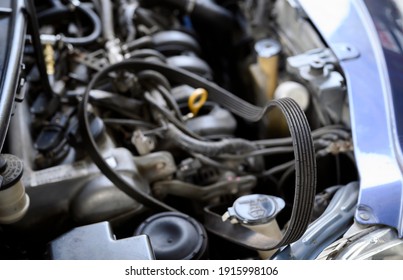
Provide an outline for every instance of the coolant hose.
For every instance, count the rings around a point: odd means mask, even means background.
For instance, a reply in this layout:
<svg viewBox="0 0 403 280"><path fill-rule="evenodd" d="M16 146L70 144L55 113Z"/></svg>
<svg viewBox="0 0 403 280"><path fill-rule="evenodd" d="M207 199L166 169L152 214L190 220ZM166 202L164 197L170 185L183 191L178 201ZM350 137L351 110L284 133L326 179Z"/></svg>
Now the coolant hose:
<svg viewBox="0 0 403 280"><path fill-rule="evenodd" d="M215 142L210 142L198 140L191 137L187 135L180 130L175 126L171 124L168 124L168 131L166 137L184 149L192 152L202 154L206 156L213 157L217 156L221 154L231 154L239 152L243 153L251 151L256 150L256 146L249 141L242 139L225 139Z"/></svg>

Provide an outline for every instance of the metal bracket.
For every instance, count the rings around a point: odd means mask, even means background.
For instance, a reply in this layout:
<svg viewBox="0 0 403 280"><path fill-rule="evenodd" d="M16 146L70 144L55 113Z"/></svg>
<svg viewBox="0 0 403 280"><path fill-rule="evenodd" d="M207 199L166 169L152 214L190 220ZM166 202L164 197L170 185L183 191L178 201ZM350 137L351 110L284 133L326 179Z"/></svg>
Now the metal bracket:
<svg viewBox="0 0 403 280"><path fill-rule="evenodd" d="M340 61L343 61L355 59L359 57L360 55L358 49L353 46L349 44L344 43L340 43L338 44L334 44L332 47L332 49L336 56Z"/></svg>

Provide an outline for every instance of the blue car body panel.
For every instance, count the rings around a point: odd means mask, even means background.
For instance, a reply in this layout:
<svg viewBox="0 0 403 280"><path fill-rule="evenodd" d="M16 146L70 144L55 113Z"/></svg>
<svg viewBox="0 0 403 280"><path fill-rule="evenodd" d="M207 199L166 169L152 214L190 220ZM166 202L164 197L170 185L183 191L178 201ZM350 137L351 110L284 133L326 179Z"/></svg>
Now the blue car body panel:
<svg viewBox="0 0 403 280"><path fill-rule="evenodd" d="M381 224L397 228L400 237L403 237L403 187L402 154L401 148L403 141L403 59L401 47L391 48L390 42L384 39L391 30L382 31L379 27L384 24L392 28L390 22L385 23L382 15L387 13L386 9L393 9L394 1L358 0L334 0L330 1L312 0L299 0L301 6L321 35L326 43L338 57L346 79L348 93L355 154L360 177L360 188L359 201L355 216L358 222L364 224ZM359 53L358 57L345 56L340 50L340 46Z"/></svg>

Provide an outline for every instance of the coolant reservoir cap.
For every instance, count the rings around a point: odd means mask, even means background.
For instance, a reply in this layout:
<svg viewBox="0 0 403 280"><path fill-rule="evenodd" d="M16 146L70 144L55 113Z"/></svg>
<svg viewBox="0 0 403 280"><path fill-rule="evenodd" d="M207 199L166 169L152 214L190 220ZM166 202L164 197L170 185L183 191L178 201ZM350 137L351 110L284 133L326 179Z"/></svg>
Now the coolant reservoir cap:
<svg viewBox="0 0 403 280"><path fill-rule="evenodd" d="M143 222L137 229L135 233L137 235L143 234L148 235L157 260L180 260L199 259L204 253L207 246L207 234L201 224L191 217L184 214L171 212L164 212L152 216Z"/></svg>
<svg viewBox="0 0 403 280"><path fill-rule="evenodd" d="M232 207L228 208L228 214L231 219L235 219L240 223L244 224L253 225L263 224L269 222L276 217L277 214L284 208L285 204L284 200L278 197L260 194L253 194L251 195L246 195L239 198L235 201Z"/></svg>
<svg viewBox="0 0 403 280"><path fill-rule="evenodd" d="M262 39L258 41L257 41L254 46L255 50L259 57L268 58L272 57L279 54L281 51L281 46L279 42L273 39Z"/></svg>
<svg viewBox="0 0 403 280"><path fill-rule="evenodd" d="M23 172L23 162L17 157L13 155L9 154L4 154L0 155L0 191L1 191L5 190L13 186L21 179Z"/></svg>

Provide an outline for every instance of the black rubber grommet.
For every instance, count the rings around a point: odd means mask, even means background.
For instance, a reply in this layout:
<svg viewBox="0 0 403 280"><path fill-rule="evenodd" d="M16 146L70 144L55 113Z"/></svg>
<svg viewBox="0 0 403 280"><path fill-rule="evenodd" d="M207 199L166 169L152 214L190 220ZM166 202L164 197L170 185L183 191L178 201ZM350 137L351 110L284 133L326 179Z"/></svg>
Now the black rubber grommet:
<svg viewBox="0 0 403 280"><path fill-rule="evenodd" d="M149 236L157 260L182 260L199 259L203 256L207 246L207 237L206 232L202 225L194 219L182 213L170 212L164 212L152 216L143 222L137 229L135 233L137 235L145 234Z"/></svg>

